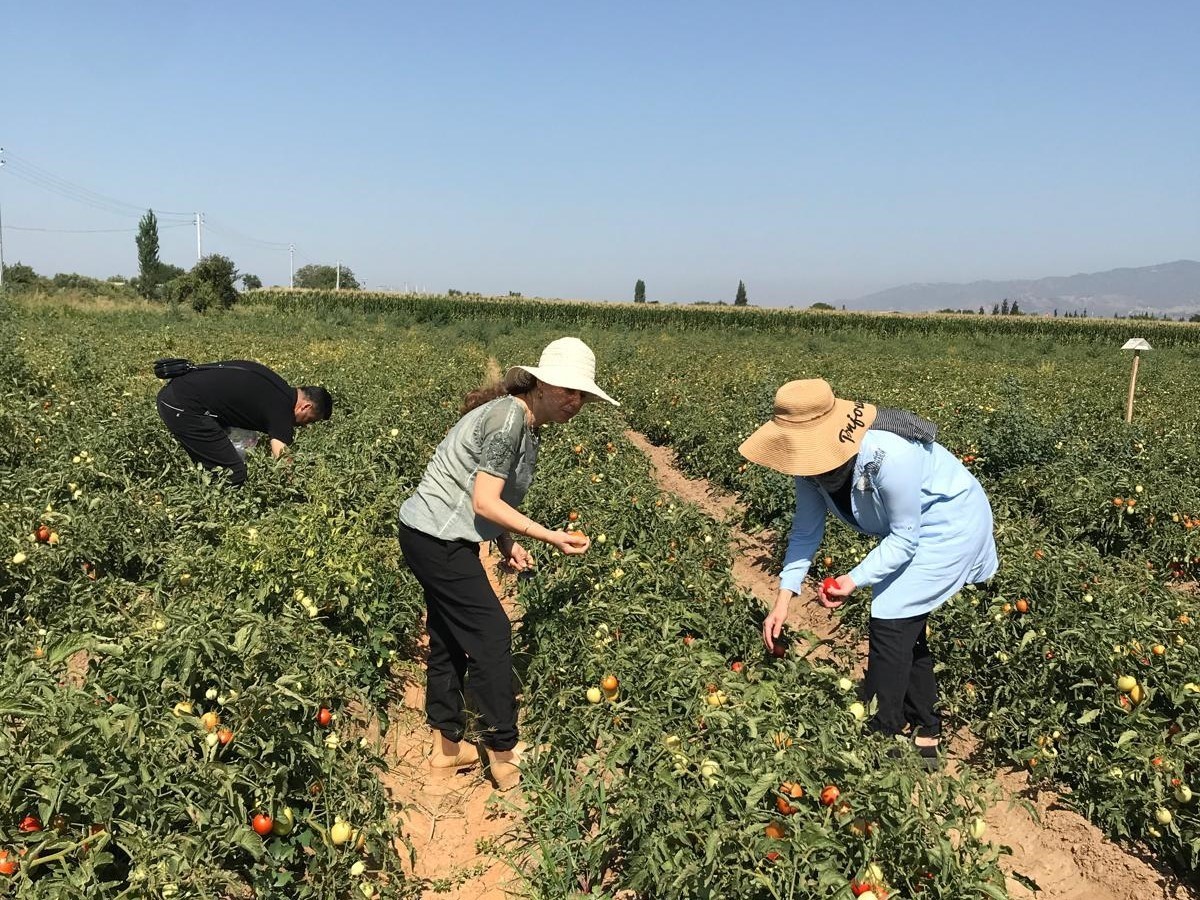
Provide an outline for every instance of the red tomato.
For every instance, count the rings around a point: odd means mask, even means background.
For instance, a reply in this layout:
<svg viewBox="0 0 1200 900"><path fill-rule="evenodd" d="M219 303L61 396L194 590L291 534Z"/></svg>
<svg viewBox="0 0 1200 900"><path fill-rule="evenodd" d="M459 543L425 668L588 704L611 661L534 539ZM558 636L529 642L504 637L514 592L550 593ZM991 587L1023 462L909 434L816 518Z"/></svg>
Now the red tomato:
<svg viewBox="0 0 1200 900"><path fill-rule="evenodd" d="M329 726L332 720L332 714L328 707L324 706L320 707L316 717L318 724L323 727Z"/></svg>
<svg viewBox="0 0 1200 900"><path fill-rule="evenodd" d="M259 835L264 837L271 833L274 823L272 817L260 812L255 814L252 818L251 822L253 830Z"/></svg>
<svg viewBox="0 0 1200 900"><path fill-rule="evenodd" d="M1022 598L1017 600L1016 605L1016 609L1018 613L1023 614L1027 613L1029 610L1029 603L1026 599Z"/></svg>
<svg viewBox="0 0 1200 900"><path fill-rule="evenodd" d="M837 579L833 577L826 577L822 582L822 591L827 595L831 589L836 589L838 585Z"/></svg>
<svg viewBox="0 0 1200 900"><path fill-rule="evenodd" d="M51 534L51 530L47 525L43 524L36 529L36 537L38 541L44 543L49 542Z"/></svg>
<svg viewBox="0 0 1200 900"><path fill-rule="evenodd" d="M741 673L744 668L744 663L740 660L734 660L731 664L731 670L736 673Z"/></svg>
<svg viewBox="0 0 1200 900"><path fill-rule="evenodd" d="M21 833L31 833L43 831L43 825L39 818L33 815L26 815L19 824L18 828Z"/></svg>
<svg viewBox="0 0 1200 900"><path fill-rule="evenodd" d="M18 861L10 856L10 851L6 850L0 850L0 875L10 876L16 873L18 866Z"/></svg>
<svg viewBox="0 0 1200 900"><path fill-rule="evenodd" d="M840 795L839 789L834 785L827 785L821 791L819 797L821 804L828 807L833 805L838 799Z"/></svg>
<svg viewBox="0 0 1200 900"><path fill-rule="evenodd" d="M233 740L234 732L230 729L226 727L221 727L217 733L218 741L222 746L227 745Z"/></svg>

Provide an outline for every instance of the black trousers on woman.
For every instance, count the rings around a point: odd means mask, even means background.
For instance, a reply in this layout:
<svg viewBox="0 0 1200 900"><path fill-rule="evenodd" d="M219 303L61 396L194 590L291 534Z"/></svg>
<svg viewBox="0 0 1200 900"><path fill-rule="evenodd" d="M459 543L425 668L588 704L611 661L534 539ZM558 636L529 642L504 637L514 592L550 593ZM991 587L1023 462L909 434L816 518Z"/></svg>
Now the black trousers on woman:
<svg viewBox="0 0 1200 900"><path fill-rule="evenodd" d="M400 524L399 539L405 560L423 588L427 606L427 628L429 635L426 700L427 723L450 740L462 740L466 727L464 692L469 689L485 728L484 743L496 751L512 749L518 740L511 646L511 624L487 578L479 556L479 544L465 540L445 541Z"/></svg>
<svg viewBox="0 0 1200 900"><path fill-rule="evenodd" d="M877 711L870 724L873 729L889 734L900 734L908 724L914 733L928 737L939 737L941 729L940 715L937 710L937 687L933 669L933 659L928 646L926 632L928 614L900 619L870 618L868 663L864 683L865 699L877 698Z"/></svg>

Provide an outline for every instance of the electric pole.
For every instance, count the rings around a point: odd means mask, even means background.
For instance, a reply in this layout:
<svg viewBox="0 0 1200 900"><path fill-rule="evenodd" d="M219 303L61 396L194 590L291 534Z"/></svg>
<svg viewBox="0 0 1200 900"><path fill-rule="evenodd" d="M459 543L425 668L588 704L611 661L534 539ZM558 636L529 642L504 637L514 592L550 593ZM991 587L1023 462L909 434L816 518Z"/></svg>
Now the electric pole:
<svg viewBox="0 0 1200 900"><path fill-rule="evenodd" d="M202 248L202 239L203 213L199 212L195 212L195 221L197 232L197 261L199 262L203 255Z"/></svg>
<svg viewBox="0 0 1200 900"><path fill-rule="evenodd" d="M335 292L340 290L340 259L339 259L336 266L335 283Z"/></svg>
<svg viewBox="0 0 1200 900"><path fill-rule="evenodd" d="M0 292L3 288L4 263L3 248L3 233L2 216L0 216ZM3 156L3 147L0 147L0 169L2 169L5 163Z"/></svg>
<svg viewBox="0 0 1200 900"><path fill-rule="evenodd" d="M295 249L294 244L289 244L290 275L289 278L289 288L294 289L294 253Z"/></svg>

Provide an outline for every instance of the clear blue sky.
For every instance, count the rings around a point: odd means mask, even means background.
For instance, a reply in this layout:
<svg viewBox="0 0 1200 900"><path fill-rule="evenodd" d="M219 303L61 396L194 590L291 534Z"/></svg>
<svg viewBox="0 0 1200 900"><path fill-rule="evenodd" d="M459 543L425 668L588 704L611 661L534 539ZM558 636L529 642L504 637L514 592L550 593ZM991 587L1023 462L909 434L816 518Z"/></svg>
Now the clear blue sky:
<svg viewBox="0 0 1200 900"><path fill-rule="evenodd" d="M660 301L730 299L743 278L753 303L782 304L847 298L900 283L1069 274L1200 257L1200 8L1196 2L823 3L683 2L208 3L56 2L6 4L0 19L0 141L12 162L0 178L6 261L26 261L42 273L135 274L134 215L120 216L69 200L13 176L27 165L139 208L206 213L205 252L222 252L269 284L288 283L288 256L231 234L297 246L297 263L346 261L369 287L448 289L628 300L639 276ZM189 267L195 259L194 228L163 229L163 259ZM122 234L59 234L15 229L130 229Z"/></svg>

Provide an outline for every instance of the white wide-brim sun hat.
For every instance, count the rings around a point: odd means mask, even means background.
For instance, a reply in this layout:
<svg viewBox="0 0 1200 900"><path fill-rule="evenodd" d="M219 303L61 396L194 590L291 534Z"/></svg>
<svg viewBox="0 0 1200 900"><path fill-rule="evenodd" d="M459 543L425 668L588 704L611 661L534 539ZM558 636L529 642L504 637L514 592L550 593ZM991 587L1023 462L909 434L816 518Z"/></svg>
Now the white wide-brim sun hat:
<svg viewBox="0 0 1200 900"><path fill-rule="evenodd" d="M615 406L621 405L595 384L596 361L594 353L583 341L573 337L563 337L553 341L544 348L537 366L516 365L509 369L509 374L518 369L529 373L540 381L553 386L581 391L585 400L603 400Z"/></svg>

